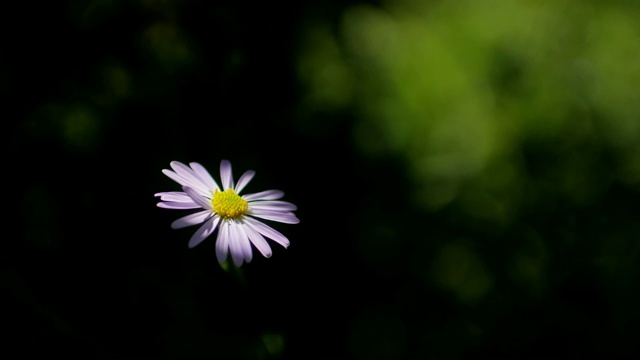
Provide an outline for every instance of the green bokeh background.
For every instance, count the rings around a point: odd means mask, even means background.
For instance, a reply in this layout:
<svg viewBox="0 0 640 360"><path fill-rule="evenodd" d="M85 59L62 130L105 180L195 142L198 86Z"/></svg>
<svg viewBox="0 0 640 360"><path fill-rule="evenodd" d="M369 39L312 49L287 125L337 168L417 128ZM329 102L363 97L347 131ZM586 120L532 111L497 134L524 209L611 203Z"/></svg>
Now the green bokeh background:
<svg viewBox="0 0 640 360"><path fill-rule="evenodd" d="M640 190L640 5L635 1L554 1L468 0L446 1L313 1L295 4L157 0L92 0L5 4L1 28L0 91L3 101L5 191L8 196L0 263L0 289L3 302L3 348L24 355L46 354L99 358L192 356L231 359L427 359L639 356ZM160 171L174 161L203 163L217 179L220 159L231 160L236 179L248 168L258 172L246 192L279 189L298 207L299 225L270 224L290 238L288 250L271 242L274 253L270 260L257 256L238 271L222 269L216 262L213 237L192 250L186 245L195 228L170 230L170 222L188 213L157 208L153 193L180 189Z"/></svg>

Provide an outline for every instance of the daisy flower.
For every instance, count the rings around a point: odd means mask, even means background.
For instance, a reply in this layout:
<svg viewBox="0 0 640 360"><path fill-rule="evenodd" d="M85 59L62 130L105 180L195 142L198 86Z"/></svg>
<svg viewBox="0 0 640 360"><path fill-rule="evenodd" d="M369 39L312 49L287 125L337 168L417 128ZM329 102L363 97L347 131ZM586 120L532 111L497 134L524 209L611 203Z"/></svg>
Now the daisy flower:
<svg viewBox="0 0 640 360"><path fill-rule="evenodd" d="M283 235L259 219L291 224L297 224L299 220L292 211L297 209L293 203L277 200L283 197L284 193L278 190L270 190L244 195L239 194L255 175L254 171L248 170L234 183L230 161L222 160L220 166L221 188L205 168L197 162L190 162L189 166L174 160L169 164L173 170L163 169L163 173L182 186L182 192L161 192L153 195L160 198L157 207L169 209L200 209L202 210L175 220L170 226L174 229L203 224L192 236L188 243L189 248L195 247L217 230L215 249L218 262L222 265L226 261L229 251L235 266L241 266L245 261L250 262L252 258L252 245L265 257L269 258L273 253L265 237L287 248L291 242Z"/></svg>

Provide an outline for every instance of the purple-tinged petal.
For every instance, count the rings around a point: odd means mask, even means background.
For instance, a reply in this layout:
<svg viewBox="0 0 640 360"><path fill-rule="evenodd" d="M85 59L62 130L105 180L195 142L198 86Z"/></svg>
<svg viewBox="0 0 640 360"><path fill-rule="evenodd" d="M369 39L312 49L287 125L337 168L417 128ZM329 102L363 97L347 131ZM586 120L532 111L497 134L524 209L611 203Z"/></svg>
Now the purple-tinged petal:
<svg viewBox="0 0 640 360"><path fill-rule="evenodd" d="M211 191L215 192L216 189L219 189L219 187L213 178L207 170L200 164L196 162L191 162L190 165L194 172L207 186Z"/></svg>
<svg viewBox="0 0 640 360"><path fill-rule="evenodd" d="M193 202L190 203L186 202L159 202L158 204L157 202L157 207L168 209L194 209L199 208L201 207L197 204Z"/></svg>
<svg viewBox="0 0 640 360"><path fill-rule="evenodd" d="M250 241L247 234L243 229L247 226L237 222L232 223L236 229L238 233L238 238L240 241L240 246L242 250L245 261L248 263L252 260L252 249Z"/></svg>
<svg viewBox="0 0 640 360"><path fill-rule="evenodd" d="M274 211L292 211L297 210L297 206L291 203L283 201L253 201L249 203L249 208L252 209L273 210Z"/></svg>
<svg viewBox="0 0 640 360"><path fill-rule="evenodd" d="M228 225L227 221L221 221L219 226L217 238L215 246L216 255L217 259L220 264L224 263L227 257L229 242Z"/></svg>
<svg viewBox="0 0 640 360"><path fill-rule="evenodd" d="M212 218L205 222L205 224L196 231L190 239L188 243L188 247L191 248L195 247L212 234L215 230L219 222L220 218L216 216L212 217Z"/></svg>
<svg viewBox="0 0 640 360"><path fill-rule="evenodd" d="M286 248L290 245L289 241L286 237L276 230L265 224L257 220L250 217L245 217L244 221L255 230L264 236L280 244Z"/></svg>
<svg viewBox="0 0 640 360"><path fill-rule="evenodd" d="M255 175L255 171L251 170L247 170L240 178L237 183L234 190L237 194L239 194Z"/></svg>
<svg viewBox="0 0 640 360"><path fill-rule="evenodd" d="M300 222L298 218L291 212L274 211L270 210L253 209L247 213L250 215L264 219L283 223L292 224L296 224Z"/></svg>
<svg viewBox="0 0 640 360"><path fill-rule="evenodd" d="M210 201L206 199L201 196L193 189L189 187L185 186L183 189L192 199L195 203L196 203L201 207L208 210L212 210L212 205Z"/></svg>
<svg viewBox="0 0 640 360"><path fill-rule="evenodd" d="M186 193L182 192L164 192L160 193L157 193L153 195L157 197L159 196L161 200L165 201L184 202L193 202L193 201Z"/></svg>
<svg viewBox="0 0 640 360"><path fill-rule="evenodd" d="M166 192L159 192L154 194L154 197L161 197L167 195L176 195L185 194L182 192L173 191L170 191Z"/></svg>
<svg viewBox="0 0 640 360"><path fill-rule="evenodd" d="M242 249L240 235L237 228L233 222L229 220L228 224L229 238L229 248L233 262L238 267L242 265L244 258L244 254Z"/></svg>
<svg viewBox="0 0 640 360"><path fill-rule="evenodd" d="M163 169L162 172L164 174L181 185L183 186L187 185L188 181L188 180L179 175L173 171L168 169Z"/></svg>
<svg viewBox="0 0 640 360"><path fill-rule="evenodd" d="M230 162L226 160L222 160L221 162L220 169L221 180L223 188L223 190L232 189L233 189L234 185L232 173L231 163Z"/></svg>
<svg viewBox="0 0 640 360"><path fill-rule="evenodd" d="M186 227L200 224L206 221L212 214L209 210L205 210L185 216L174 221L171 225L171 229L178 229Z"/></svg>
<svg viewBox="0 0 640 360"><path fill-rule="evenodd" d="M202 185L195 181L186 178L170 170L164 169L162 172L176 182L183 186L188 186L193 188L199 192L202 196L206 196L210 197L212 196L211 192L205 189L201 189Z"/></svg>
<svg viewBox="0 0 640 360"><path fill-rule="evenodd" d="M170 165L174 172L181 176L185 179L189 180L193 182L198 182L203 184L201 185L206 185L202 181L189 166L177 161L170 161Z"/></svg>
<svg viewBox="0 0 640 360"><path fill-rule="evenodd" d="M254 229L249 225L247 225L242 227L246 233L251 242L258 250L264 257L269 258L272 256L272 251L268 243L261 234Z"/></svg>
<svg viewBox="0 0 640 360"><path fill-rule="evenodd" d="M200 192L202 192L206 194L211 192L211 189L207 185L191 168L184 164L173 160L170 164L173 170L179 175L190 182L187 185L196 189Z"/></svg>
<svg viewBox="0 0 640 360"><path fill-rule="evenodd" d="M279 190L268 190L266 191L262 191L262 192L244 195L242 196L245 200L249 201L262 200L276 200L283 197L285 193Z"/></svg>

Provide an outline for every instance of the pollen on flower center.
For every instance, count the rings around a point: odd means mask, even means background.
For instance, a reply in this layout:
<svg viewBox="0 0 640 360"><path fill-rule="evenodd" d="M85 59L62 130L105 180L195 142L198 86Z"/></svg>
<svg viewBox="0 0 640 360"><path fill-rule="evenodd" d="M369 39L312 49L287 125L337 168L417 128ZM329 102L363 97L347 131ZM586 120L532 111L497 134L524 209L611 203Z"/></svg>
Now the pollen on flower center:
<svg viewBox="0 0 640 360"><path fill-rule="evenodd" d="M245 214L248 208L248 202L238 195L231 189L223 191L216 190L211 201L213 206L213 210L220 216L224 218L236 218Z"/></svg>

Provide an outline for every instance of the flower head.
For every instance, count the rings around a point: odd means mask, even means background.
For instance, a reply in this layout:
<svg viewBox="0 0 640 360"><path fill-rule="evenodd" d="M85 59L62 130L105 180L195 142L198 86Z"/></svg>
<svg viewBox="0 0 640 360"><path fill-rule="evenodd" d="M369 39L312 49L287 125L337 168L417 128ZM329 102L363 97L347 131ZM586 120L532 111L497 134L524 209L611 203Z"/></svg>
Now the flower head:
<svg viewBox="0 0 640 360"><path fill-rule="evenodd" d="M250 262L252 258L252 245L264 256L268 258L273 254L265 237L285 247L289 247L289 240L279 232L258 219L294 224L300 221L292 211L297 210L293 203L277 200L283 197L284 193L278 190L269 190L251 194L239 195L256 173L249 169L234 183L230 162L222 159L220 167L221 188L200 163L192 162L188 165L173 160L170 165L173 170L165 169L161 171L182 186L183 192L162 192L154 194L161 199L156 205L161 208L174 209L200 209L202 210L175 220L171 225L173 229L202 224L187 243L190 248L195 247L217 230L217 238L215 246L217 260L221 264L225 263L229 251L235 266L241 266L245 261Z"/></svg>

